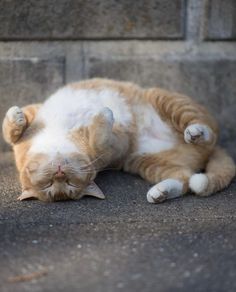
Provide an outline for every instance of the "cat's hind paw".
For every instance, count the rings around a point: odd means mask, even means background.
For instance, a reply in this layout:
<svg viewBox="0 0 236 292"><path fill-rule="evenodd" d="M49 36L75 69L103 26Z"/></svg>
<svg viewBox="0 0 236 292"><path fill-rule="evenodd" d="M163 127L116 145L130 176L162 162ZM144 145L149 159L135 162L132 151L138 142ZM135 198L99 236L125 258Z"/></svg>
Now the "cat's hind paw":
<svg viewBox="0 0 236 292"><path fill-rule="evenodd" d="M189 181L189 186L192 192L193 192L197 195L202 196L206 196L208 195L207 188L208 190L209 180L206 174L202 173L199 173L197 174L192 175Z"/></svg>
<svg viewBox="0 0 236 292"><path fill-rule="evenodd" d="M213 134L212 130L207 126L206 125L196 124L192 124L185 129L184 134L184 139L186 143L198 144L202 144L211 142Z"/></svg>

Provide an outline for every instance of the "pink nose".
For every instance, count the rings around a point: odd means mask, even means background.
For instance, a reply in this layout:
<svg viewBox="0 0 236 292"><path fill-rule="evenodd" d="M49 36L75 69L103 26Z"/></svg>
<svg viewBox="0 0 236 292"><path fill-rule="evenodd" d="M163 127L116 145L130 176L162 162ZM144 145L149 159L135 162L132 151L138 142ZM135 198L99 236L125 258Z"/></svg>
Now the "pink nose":
<svg viewBox="0 0 236 292"><path fill-rule="evenodd" d="M58 165L58 167L57 171L55 175L55 178L64 178L65 177L65 173L61 170L61 165Z"/></svg>

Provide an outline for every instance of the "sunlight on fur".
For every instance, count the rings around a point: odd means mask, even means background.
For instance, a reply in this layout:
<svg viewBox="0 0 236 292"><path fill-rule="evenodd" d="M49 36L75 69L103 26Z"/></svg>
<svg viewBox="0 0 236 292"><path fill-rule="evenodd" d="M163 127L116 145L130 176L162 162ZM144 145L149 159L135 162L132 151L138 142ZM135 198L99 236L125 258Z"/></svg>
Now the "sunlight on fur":
<svg viewBox="0 0 236 292"><path fill-rule="evenodd" d="M157 88L144 89L132 83L103 79L92 79L76 83L70 84L60 89L46 100L43 104L34 104L21 108L14 106L8 110L3 122L3 134L5 141L12 145L22 187L22 193L18 199L36 198L43 201L54 201L70 199L79 199L86 195L93 196L104 199L104 194L94 182L97 173L103 169L111 167L137 174L154 185L147 193L147 200L151 203L159 203L169 199L180 197L190 191L200 196L208 196L228 186L235 175L235 164L231 157L222 149L216 146L218 137L218 128L216 122L206 109L187 96Z"/></svg>

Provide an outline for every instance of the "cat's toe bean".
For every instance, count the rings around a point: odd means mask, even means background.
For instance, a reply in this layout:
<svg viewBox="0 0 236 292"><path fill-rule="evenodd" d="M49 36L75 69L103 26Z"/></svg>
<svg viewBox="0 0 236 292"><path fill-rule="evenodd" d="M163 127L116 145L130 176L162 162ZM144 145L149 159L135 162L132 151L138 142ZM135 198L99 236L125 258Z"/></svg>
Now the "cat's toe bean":
<svg viewBox="0 0 236 292"><path fill-rule="evenodd" d="M12 107L8 110L6 115L9 120L11 123L15 123L17 126L21 126L25 125L26 121L25 116L22 110L22 109L17 106L14 106Z"/></svg>
<svg viewBox="0 0 236 292"><path fill-rule="evenodd" d="M156 184L155 186L154 186L148 191L147 196L147 201L150 203L160 203L164 201L165 199L166 201L167 196L165 192L161 192L158 188Z"/></svg>
<svg viewBox="0 0 236 292"><path fill-rule="evenodd" d="M189 126L185 129L184 136L184 138L186 143L198 143L210 141L211 131L207 126L198 124L194 124Z"/></svg>

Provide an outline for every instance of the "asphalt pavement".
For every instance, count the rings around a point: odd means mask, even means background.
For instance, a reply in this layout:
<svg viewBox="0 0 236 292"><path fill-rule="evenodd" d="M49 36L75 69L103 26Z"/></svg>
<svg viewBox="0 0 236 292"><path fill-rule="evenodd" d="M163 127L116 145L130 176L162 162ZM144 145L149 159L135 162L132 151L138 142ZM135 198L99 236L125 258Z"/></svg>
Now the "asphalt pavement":
<svg viewBox="0 0 236 292"><path fill-rule="evenodd" d="M215 291L236 291L236 181L227 189L208 198L199 198L190 194L184 197L156 205L149 204L146 199L146 192L150 186L140 178L125 173L112 171L100 173L96 181L106 195L106 201L93 198L84 198L79 201L71 201L52 203L45 203L34 200L20 202L15 200L21 191L11 153L0 153L0 292L21 291L94 291L99 292L112 291L161 291Z"/></svg>

